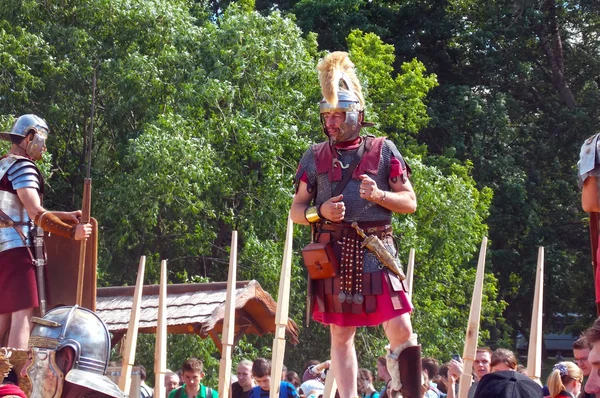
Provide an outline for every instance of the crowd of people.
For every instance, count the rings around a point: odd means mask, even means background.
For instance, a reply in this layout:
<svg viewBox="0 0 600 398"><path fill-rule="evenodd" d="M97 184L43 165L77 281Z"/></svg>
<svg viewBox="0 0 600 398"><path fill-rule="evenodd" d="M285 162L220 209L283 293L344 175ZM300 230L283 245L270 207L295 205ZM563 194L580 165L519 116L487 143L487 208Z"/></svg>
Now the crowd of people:
<svg viewBox="0 0 600 398"><path fill-rule="evenodd" d="M592 329L573 343L574 362L559 358L546 380L545 386L540 386L527 376L527 368L518 362L518 357L513 351L503 348L492 350L484 347L478 348L473 362L471 382L468 391L468 398L500 397L589 398L600 396L600 390L594 380L589 387L590 394L584 391L585 379L589 377L593 367L589 360L593 345L587 337L595 328L600 331L600 318ZM465 370L463 360L456 356L448 362L441 364L433 357L425 357L421 359L422 375L422 398L458 398L459 382ZM304 365L300 373L289 370L284 366L280 382L280 398L322 398L331 362L311 360ZM231 386L231 398L268 398L271 387L271 362L263 357L253 361L243 360L237 365L237 376ZM205 398L211 395L202 389L211 390L199 383L203 376L201 362L195 359L185 361L182 370L177 372L184 377L179 377L177 373L169 372L164 382L167 389L166 398L181 398L181 390L187 398L193 393L198 398ZM381 355L376 362L376 371L375 376L369 369L359 368L356 383L357 390L360 398L394 398L390 387L391 377L387 368L387 358ZM191 388L184 380L194 380L186 372L190 370L189 363L196 363L198 381L193 383ZM379 391L375 387L376 382L382 382L382 387ZM510 389L512 395L504 393L509 387Z"/></svg>

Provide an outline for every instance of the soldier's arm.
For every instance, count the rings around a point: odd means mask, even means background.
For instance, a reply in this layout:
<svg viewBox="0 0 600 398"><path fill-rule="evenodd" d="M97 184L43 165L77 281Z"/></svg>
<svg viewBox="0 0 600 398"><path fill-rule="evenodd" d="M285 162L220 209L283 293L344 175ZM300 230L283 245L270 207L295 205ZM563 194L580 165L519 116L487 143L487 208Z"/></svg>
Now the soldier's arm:
<svg viewBox="0 0 600 398"><path fill-rule="evenodd" d="M397 178L395 182L391 180L389 181L391 192L386 192L385 196L385 200L383 200L383 206L392 211L398 213L413 213L416 211L417 203L416 197L411 183L408 179L404 183L401 178ZM388 195L390 199L388 202Z"/></svg>
<svg viewBox="0 0 600 398"><path fill-rule="evenodd" d="M307 184L303 181L299 181L299 185L296 194L294 195L290 213L290 216L293 222L299 224L309 225L309 223L305 216L305 211L309 206L312 200L312 195L308 192L307 188Z"/></svg>
<svg viewBox="0 0 600 398"><path fill-rule="evenodd" d="M417 204L416 196L409 180L403 181L401 177L389 180L390 191L385 191L379 188L374 180L366 175L361 175L361 184L360 188L367 193L360 193L365 199L370 201L397 213L415 213Z"/></svg>
<svg viewBox="0 0 600 398"><path fill-rule="evenodd" d="M32 188L21 188L16 190L18 196L25 208L30 218L39 226L46 231L60 236L77 240L81 240L88 237L91 233L91 226L88 224L82 224L75 226L64 223L57 215L52 212L48 211L41 206L41 201L37 190ZM67 214L64 211L59 213Z"/></svg>
<svg viewBox="0 0 600 398"><path fill-rule="evenodd" d="M21 201L25 207L30 219L34 220L38 213L46 211L41 205L41 202L39 194L37 190L33 188L21 188L16 190L18 196Z"/></svg>

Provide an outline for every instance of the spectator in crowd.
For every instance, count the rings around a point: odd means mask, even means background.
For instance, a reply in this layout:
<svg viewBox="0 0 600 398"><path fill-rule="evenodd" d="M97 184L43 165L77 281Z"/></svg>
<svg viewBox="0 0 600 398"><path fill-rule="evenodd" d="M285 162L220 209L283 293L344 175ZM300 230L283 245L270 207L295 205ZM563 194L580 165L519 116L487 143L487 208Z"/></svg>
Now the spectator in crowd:
<svg viewBox="0 0 600 398"><path fill-rule="evenodd" d="M141 398L153 398L153 396L154 392L152 388L148 386L145 382L147 376L145 367L143 365L139 365L140 383L140 394Z"/></svg>
<svg viewBox="0 0 600 398"><path fill-rule="evenodd" d="M543 398L541 387L527 376L515 371L497 371L483 376L478 384L474 397L477 398Z"/></svg>
<svg viewBox="0 0 600 398"><path fill-rule="evenodd" d="M549 392L551 398L565 397L569 397L573 398L578 396L581 390L583 379L583 372L578 366L571 362L560 362L554 366L553 370L548 377L547 382Z"/></svg>
<svg viewBox="0 0 600 398"><path fill-rule="evenodd" d="M379 393L375 389L373 385L373 377L371 372L367 369L362 368L358 370L357 386L359 395L363 398L379 398Z"/></svg>
<svg viewBox="0 0 600 398"><path fill-rule="evenodd" d="M426 357L421 360L423 372L425 372L429 381L429 390L426 394L426 397L437 398L441 397L441 391L437 388L437 384L433 380L438 374L440 366L437 360L431 357Z"/></svg>
<svg viewBox="0 0 600 398"><path fill-rule="evenodd" d="M286 373L286 377L285 381L289 382L291 384L297 389L301 386L301 381L299 376L296 372L292 371L289 371Z"/></svg>
<svg viewBox="0 0 600 398"><path fill-rule="evenodd" d="M600 318L598 318L590 328L584 333L590 347L590 353L589 351L588 361L591 367L590 375L585 385L585 392L596 398L600 398Z"/></svg>
<svg viewBox="0 0 600 398"><path fill-rule="evenodd" d="M164 385L165 385L166 397L168 398L170 392L179 387L179 384L180 380L178 375L170 370L167 370L165 374Z"/></svg>
<svg viewBox="0 0 600 398"><path fill-rule="evenodd" d="M520 364L518 364L517 367L517 372L521 373L522 374L527 375L527 369L524 365Z"/></svg>
<svg viewBox="0 0 600 398"><path fill-rule="evenodd" d="M498 348L492 353L490 363L490 370L491 372L511 370L517 370L517 359L515 354L510 350L503 348Z"/></svg>
<svg viewBox="0 0 600 398"><path fill-rule="evenodd" d="M203 363L200 359L192 358L184 361L182 367L182 379L184 384L170 393L169 398L218 398L218 394L216 390L212 389L201 384L201 381L205 375L203 371Z"/></svg>
<svg viewBox="0 0 600 398"><path fill-rule="evenodd" d="M251 389L255 386L254 380L252 376L252 367L253 363L248 360L242 360L237 367L237 381L232 384L231 390L231 394L232 398L247 398Z"/></svg>
<svg viewBox="0 0 600 398"><path fill-rule="evenodd" d="M377 373L378 379L384 381L384 386L380 392L380 397L385 398L387 397L387 386L391 379L391 375L389 373L387 369L387 360L385 356L379 356L377 360Z"/></svg>
<svg viewBox="0 0 600 398"><path fill-rule="evenodd" d="M284 363L282 366L282 369L281 380L284 381L286 380L286 376L288 371L287 367Z"/></svg>
<svg viewBox="0 0 600 398"><path fill-rule="evenodd" d="M588 358L591 348L586 337L582 336L574 342L572 347L573 349L574 362L579 366L582 371L585 379L590 376L591 367ZM582 386L582 390L578 398L591 398L594 397L590 394L587 394Z"/></svg>
<svg viewBox="0 0 600 398"><path fill-rule="evenodd" d="M477 348L476 355L473 364L473 372L474 380L468 392L468 398L474 398L476 387L480 379L491 371L490 362L491 364L491 351L487 348ZM458 360L454 359L450 361L449 375L448 378L449 383L448 388L448 398L455 398L456 385L463 372L463 362Z"/></svg>
<svg viewBox="0 0 600 398"><path fill-rule="evenodd" d="M249 398L268 398L271 386L271 365L270 361L264 358L258 358L253 362L252 369L252 374L257 385L258 386L252 388L249 394ZM279 398L297 398L298 394L293 385L285 381L280 381L280 387Z"/></svg>
<svg viewBox="0 0 600 398"><path fill-rule="evenodd" d="M318 379L320 382L324 383L326 377L326 373L330 365L330 360L321 363L317 361L309 361L306 365L305 363L305 368L302 380L304 382L308 380L314 379Z"/></svg>
<svg viewBox="0 0 600 398"><path fill-rule="evenodd" d="M307 398L309 397L314 398L318 398L323 395L324 389L324 384L317 379L312 379L306 381L302 383L298 390L300 396Z"/></svg>

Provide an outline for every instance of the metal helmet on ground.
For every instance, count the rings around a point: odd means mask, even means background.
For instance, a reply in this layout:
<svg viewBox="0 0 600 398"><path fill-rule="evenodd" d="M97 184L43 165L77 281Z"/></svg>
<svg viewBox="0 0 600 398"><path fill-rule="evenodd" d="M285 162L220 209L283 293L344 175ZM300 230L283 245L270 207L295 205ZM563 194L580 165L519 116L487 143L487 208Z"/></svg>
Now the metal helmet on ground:
<svg viewBox="0 0 600 398"><path fill-rule="evenodd" d="M363 125L360 120L359 115L364 112L364 100L360 83L354 71L354 65L349 58L348 53L337 51L329 54L322 59L317 66L323 98L320 103L320 109L321 121L325 134L328 135L325 123L324 114L332 112L345 112L346 116L345 121L340 124L341 141L355 138Z"/></svg>
<svg viewBox="0 0 600 398"><path fill-rule="evenodd" d="M92 311L76 306L71 307L59 307L51 310L42 318L34 317L32 321L34 325L30 335L29 344L32 350L33 358L33 364L27 369L27 373L32 382L32 398L60 397L63 383L63 375L55 361L57 353L64 348L71 348L74 352L74 358L73 365L64 378L68 382L118 398L125 396L118 388L105 374L110 354L110 337L107 327L99 317Z"/></svg>

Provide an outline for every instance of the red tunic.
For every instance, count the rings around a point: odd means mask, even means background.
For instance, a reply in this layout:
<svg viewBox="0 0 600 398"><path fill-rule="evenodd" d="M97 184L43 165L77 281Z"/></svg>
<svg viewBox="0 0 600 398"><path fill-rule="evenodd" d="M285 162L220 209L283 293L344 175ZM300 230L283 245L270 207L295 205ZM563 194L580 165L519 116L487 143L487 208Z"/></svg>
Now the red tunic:
<svg viewBox="0 0 600 398"><path fill-rule="evenodd" d="M20 247L1 252L0 253L0 314L9 313L38 306L38 296L35 270L28 250L24 247ZM0 190L16 193L13 188L6 174L0 181Z"/></svg>

